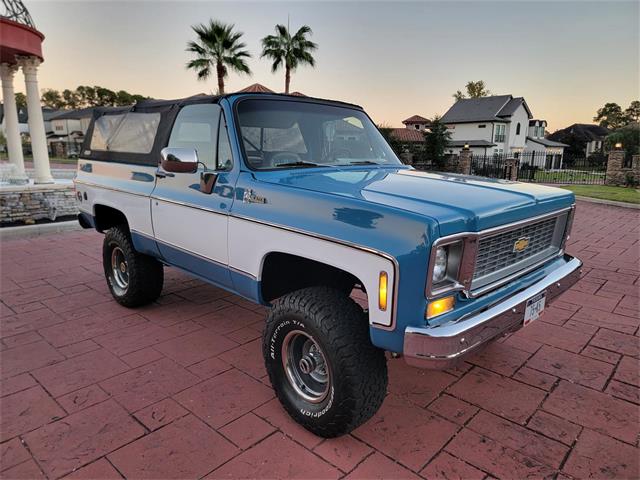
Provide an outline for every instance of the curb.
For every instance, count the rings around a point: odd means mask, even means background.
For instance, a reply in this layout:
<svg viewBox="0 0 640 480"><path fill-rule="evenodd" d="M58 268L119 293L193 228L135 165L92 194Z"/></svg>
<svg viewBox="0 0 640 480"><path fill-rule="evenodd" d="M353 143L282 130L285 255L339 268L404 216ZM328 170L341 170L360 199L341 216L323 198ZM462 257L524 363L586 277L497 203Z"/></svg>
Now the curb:
<svg viewBox="0 0 640 480"><path fill-rule="evenodd" d="M631 203L614 201L610 200L601 199L590 197L580 196L576 195L575 197L577 201L578 200L587 202L607 205L620 207L634 209L640 209L640 204L635 204Z"/></svg>
<svg viewBox="0 0 640 480"><path fill-rule="evenodd" d="M0 228L0 239L3 240L33 237L54 233L83 230L77 220L70 220L70 221L46 223L42 224L19 226Z"/></svg>

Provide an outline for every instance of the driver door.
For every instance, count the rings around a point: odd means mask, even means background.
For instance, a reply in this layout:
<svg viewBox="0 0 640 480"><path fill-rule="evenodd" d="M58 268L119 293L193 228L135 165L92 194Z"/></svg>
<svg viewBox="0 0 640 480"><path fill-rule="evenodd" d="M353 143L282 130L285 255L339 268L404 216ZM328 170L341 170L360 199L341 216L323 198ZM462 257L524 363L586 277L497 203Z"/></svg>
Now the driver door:
<svg viewBox="0 0 640 480"><path fill-rule="evenodd" d="M187 173L167 172L160 166L157 172L156 185L151 197L151 209L154 234L161 255L169 263L222 286L231 286L231 281L228 266L228 245L227 241L228 215L232 204L234 179L233 162L224 116L218 104L195 104L182 107L173 127L167 148L174 152L195 151L199 163L196 171ZM201 190L201 178L203 174L215 175L215 183L211 194Z"/></svg>

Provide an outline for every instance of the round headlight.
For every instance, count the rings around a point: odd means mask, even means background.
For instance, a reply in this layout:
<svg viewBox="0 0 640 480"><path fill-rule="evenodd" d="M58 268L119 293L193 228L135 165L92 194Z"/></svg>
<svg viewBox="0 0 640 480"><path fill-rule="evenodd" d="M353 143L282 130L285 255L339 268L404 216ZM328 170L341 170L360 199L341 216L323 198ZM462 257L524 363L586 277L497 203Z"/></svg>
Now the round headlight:
<svg viewBox="0 0 640 480"><path fill-rule="evenodd" d="M447 264L448 258L447 251L442 247L438 247L436 251L435 262L434 266L432 279L434 283L438 283L445 279L447 271Z"/></svg>

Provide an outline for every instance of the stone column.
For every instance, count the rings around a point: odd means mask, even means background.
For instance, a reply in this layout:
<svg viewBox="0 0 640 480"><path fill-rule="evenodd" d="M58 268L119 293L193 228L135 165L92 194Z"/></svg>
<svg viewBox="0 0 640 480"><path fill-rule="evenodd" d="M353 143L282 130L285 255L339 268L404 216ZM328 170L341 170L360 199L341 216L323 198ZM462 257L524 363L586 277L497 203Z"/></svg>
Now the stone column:
<svg viewBox="0 0 640 480"><path fill-rule="evenodd" d="M518 177L519 159L515 158L508 158L505 160L506 174L506 179L508 180L517 181Z"/></svg>
<svg viewBox="0 0 640 480"><path fill-rule="evenodd" d="M458 160L458 173L470 175L471 171L471 165L472 153L469 148L463 148L460 152Z"/></svg>
<svg viewBox="0 0 640 480"><path fill-rule="evenodd" d="M622 185L625 181L623 170L625 155L625 151L621 149L615 149L610 151L608 157L605 183L608 185Z"/></svg>
<svg viewBox="0 0 640 480"><path fill-rule="evenodd" d="M40 100L40 96L37 78L37 71L38 67L41 62L37 57L19 57L18 60L25 77L29 129L31 140L35 172L35 184L54 183L51 175L44 122Z"/></svg>
<svg viewBox="0 0 640 480"><path fill-rule="evenodd" d="M11 65L4 63L0 65L0 75L2 83L2 87L6 133L9 161L14 168L9 179L11 183L23 184L29 182L25 172L24 161L21 138L19 131L19 123L13 84L14 75L19 68L15 65Z"/></svg>

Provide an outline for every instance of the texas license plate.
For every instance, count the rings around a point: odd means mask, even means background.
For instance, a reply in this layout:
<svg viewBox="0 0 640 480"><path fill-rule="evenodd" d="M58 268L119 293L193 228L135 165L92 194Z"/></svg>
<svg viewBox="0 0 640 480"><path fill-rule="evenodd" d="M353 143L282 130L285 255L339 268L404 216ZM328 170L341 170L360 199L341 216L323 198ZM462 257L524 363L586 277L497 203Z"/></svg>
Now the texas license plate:
<svg viewBox="0 0 640 480"><path fill-rule="evenodd" d="M526 326L537 319L543 311L545 306L546 292L547 291L543 291L527 300L526 305L524 317L524 326Z"/></svg>

